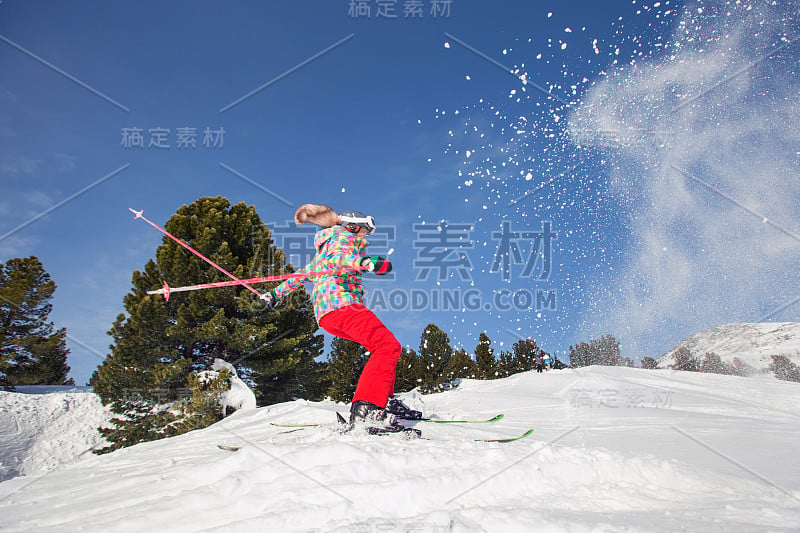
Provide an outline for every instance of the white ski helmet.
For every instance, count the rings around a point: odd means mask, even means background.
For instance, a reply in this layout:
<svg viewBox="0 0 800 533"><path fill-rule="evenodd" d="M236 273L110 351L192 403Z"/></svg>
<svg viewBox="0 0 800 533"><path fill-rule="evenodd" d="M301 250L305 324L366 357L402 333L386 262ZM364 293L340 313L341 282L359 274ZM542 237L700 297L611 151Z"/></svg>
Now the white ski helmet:
<svg viewBox="0 0 800 533"><path fill-rule="evenodd" d="M345 210L339 215L343 226L350 232L357 233L361 227L366 228L368 236L374 233L376 229L374 218L354 210Z"/></svg>

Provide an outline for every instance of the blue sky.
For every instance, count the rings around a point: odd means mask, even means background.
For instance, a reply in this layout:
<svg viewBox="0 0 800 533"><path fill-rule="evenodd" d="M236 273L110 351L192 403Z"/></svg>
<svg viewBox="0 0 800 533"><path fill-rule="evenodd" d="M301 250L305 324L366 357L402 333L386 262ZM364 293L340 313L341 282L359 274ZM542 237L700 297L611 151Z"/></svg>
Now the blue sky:
<svg viewBox="0 0 800 533"><path fill-rule="evenodd" d="M68 330L74 378L84 383L108 349L107 331L121 308L133 272L152 258L162 236L127 212L131 206L162 226L177 208L202 196L221 196L255 205L263 221L284 226L300 203L320 203L372 213L390 238L375 249L392 255L395 279L367 283L370 293L399 299L376 310L403 343L417 349L423 327L433 321L449 333L454 344L473 350L479 333L486 330L498 351L527 336L563 359L570 345L609 332L619 336L625 357L657 356L699 329L730 321L797 320L797 218L787 201L798 197L795 182L752 192L752 177L728 183L710 162L653 146L638 151L614 129L608 141L608 109L631 132L654 138L663 129L709 137L695 126L697 115L664 126L654 108L638 109L660 74L669 73L672 99L684 86L700 94L705 86L752 103L752 91L780 100L776 87L793 87L781 66L798 55L789 45L762 63L769 76L759 67L727 84L737 64L718 60L728 43L719 27L749 28L744 9L720 23L715 10L673 2L565 2L553 7L522 1L485 2L453 0L434 16L432 0L420 1L422 17L404 17L408 2L367 2L371 16L352 16L349 0L294 2L48 2L5 0L0 8L0 258L37 255L58 285L52 320ZM759 243L769 239L780 270L745 292L741 276L765 272L756 258L742 272L714 271L744 231ZM421 280L422 255L436 249L424 224L462 239L437 249L457 266L435 269ZM520 258L507 274L492 272L504 223L516 236ZM773 132L786 141L770 176L797 171L796 128ZM751 49L759 52L779 45L792 26L791 14L768 12L772 30ZM475 311L431 310L433 299L476 296L481 300ZM551 268L545 272L542 254L531 254L546 222L552 230ZM693 198L685 207L715 215L701 220L674 213L675 199ZM715 228L713 221L732 213L741 220L741 232ZM681 184L659 194L663 168L671 165ZM670 70L683 55L715 69ZM125 129L141 129L144 147L124 146ZM402 298L426 298L428 308L404 308ZM683 221L692 228L692 239L676 238ZM706 277L731 279L705 292ZM741 85L742 78L765 80L767 88ZM692 31L718 46L696 47ZM395 5L396 19L377 15L386 5ZM178 146L181 132L194 139L195 147ZM769 226L752 222L753 212L775 221ZM707 244L721 240L731 245L711 250Z"/></svg>

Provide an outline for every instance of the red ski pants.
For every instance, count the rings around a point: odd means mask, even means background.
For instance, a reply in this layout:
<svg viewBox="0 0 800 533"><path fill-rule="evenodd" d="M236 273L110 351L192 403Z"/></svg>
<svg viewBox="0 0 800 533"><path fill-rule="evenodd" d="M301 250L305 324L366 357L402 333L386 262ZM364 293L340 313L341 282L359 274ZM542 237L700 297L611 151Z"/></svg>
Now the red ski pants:
<svg viewBox="0 0 800 533"><path fill-rule="evenodd" d="M320 320L320 326L332 335L359 343L371 353L358 382L352 402L365 401L384 408L394 391L397 362L401 353L401 345L375 314L363 305L352 304L327 313Z"/></svg>

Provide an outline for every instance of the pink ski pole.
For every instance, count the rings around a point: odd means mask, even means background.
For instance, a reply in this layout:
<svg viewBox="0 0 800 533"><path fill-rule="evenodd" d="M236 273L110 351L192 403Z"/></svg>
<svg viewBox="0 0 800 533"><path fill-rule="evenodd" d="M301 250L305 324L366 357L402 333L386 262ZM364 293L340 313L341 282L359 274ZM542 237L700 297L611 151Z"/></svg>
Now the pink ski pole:
<svg viewBox="0 0 800 533"><path fill-rule="evenodd" d="M217 282L172 288L168 286L166 281L161 289L148 291L147 294L163 294L168 301L171 292L180 292L204 289L242 285L278 281L295 278L313 277L339 274L361 270L362 269L350 267L349 268L317 271L305 273L296 273L272 276L268 276Z"/></svg>
<svg viewBox="0 0 800 533"><path fill-rule="evenodd" d="M260 298L263 295L258 291L246 283L239 283L240 279L235 276L181 240L171 234L142 215L143 211L144 210L136 211L131 208L128 209L135 214L135 219L140 218L182 246L191 252L216 268L231 278L255 294ZM165 299L169 300L169 295L170 289L164 281Z"/></svg>
<svg viewBox="0 0 800 533"><path fill-rule="evenodd" d="M232 281L210 283L188 286L172 288L164 281L162 288L157 290L147 291L147 294L163 294L167 302L171 293L230 286L241 285L260 297L263 295L248 284L283 280L301 277L310 277L339 274L361 270L361 268L350 267L336 270L328 270L305 273L299 273L243 279L238 278L184 242L143 216L143 210L136 211L129 207L130 212L135 213L135 218L140 218L191 252L230 277Z"/></svg>

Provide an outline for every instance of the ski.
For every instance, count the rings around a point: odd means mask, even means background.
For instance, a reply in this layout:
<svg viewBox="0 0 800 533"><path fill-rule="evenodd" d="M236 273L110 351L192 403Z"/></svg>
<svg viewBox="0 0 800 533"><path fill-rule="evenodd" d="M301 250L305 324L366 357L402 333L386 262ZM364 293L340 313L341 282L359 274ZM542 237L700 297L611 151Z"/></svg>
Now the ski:
<svg viewBox="0 0 800 533"><path fill-rule="evenodd" d="M477 442L502 443L508 443L524 439L534 433L534 429L529 429L520 435L512 437L482 438L472 439ZM502 419L504 415L500 414L490 419L458 420L418 419L415 421L421 421L445 423L491 423ZM328 424L317 423L287 424L271 423L272 426L283 428L292 428L296 431L307 428L327 426ZM377 435L382 435L395 433L399 433L403 434L407 437L423 438L425 440L432 440L421 437L421 432L413 428L407 428L406 432L384 432L379 430L375 431L369 431L370 434ZM345 432L349 429L349 424L341 414L337 412L337 421L335 427Z"/></svg>
<svg viewBox="0 0 800 533"><path fill-rule="evenodd" d="M534 433L534 429L529 429L522 434L514 437L490 438L483 438L473 439L477 442L498 443L508 443L521 440L529 436ZM218 444L217 447L222 450L226 451L235 452L240 450L242 446L236 445L232 445ZM318 427L323 424L286 425L272 424L278 427L294 427L298 429L309 427ZM380 435L389 434L391 433L370 433ZM406 437L411 437L415 435L407 434ZM420 438L417 433L415 438ZM413 428L409 428L410 431Z"/></svg>
<svg viewBox="0 0 800 533"><path fill-rule="evenodd" d="M504 414L499 414L494 417L487 419L466 419L462 420L452 419L442 419L426 418L418 419L419 421L426 422L445 424L449 423L456 424L472 424L493 423L501 420L504 418Z"/></svg>
<svg viewBox="0 0 800 533"><path fill-rule="evenodd" d="M443 424L481 424L498 422L504 418L504 414L501 413L491 418L485 419L442 419L426 417L428 418L415 419L405 418L395 415L398 420L416 421ZM295 428L302 427L318 427L324 424L312 423L301 424L293 423L285 424L275 423L270 424L277 427Z"/></svg>
<svg viewBox="0 0 800 533"><path fill-rule="evenodd" d="M272 426L283 428L298 428L315 427L319 427L323 424L315 423L309 423L291 424L287 424L271 423Z"/></svg>
<svg viewBox="0 0 800 533"><path fill-rule="evenodd" d="M503 438L490 438L474 439L475 441L480 442L507 443L517 441L525 438L531 435L534 431L532 428L520 435L515 437Z"/></svg>
<svg viewBox="0 0 800 533"><path fill-rule="evenodd" d="M289 424L271 423L272 426L282 428L292 428L299 429L317 427L321 427L327 424L315 423L305 423ZM347 430L350 426L349 422L339 413L337 411L337 420L336 427ZM374 428L368 428L368 433L375 435L378 435L394 433L401 433L399 432L386 432L378 430ZM406 428L404 433L420 435L422 433L413 428Z"/></svg>

